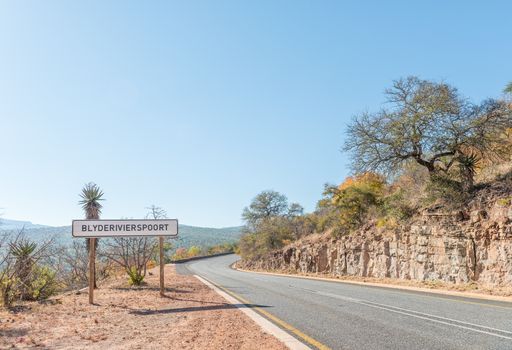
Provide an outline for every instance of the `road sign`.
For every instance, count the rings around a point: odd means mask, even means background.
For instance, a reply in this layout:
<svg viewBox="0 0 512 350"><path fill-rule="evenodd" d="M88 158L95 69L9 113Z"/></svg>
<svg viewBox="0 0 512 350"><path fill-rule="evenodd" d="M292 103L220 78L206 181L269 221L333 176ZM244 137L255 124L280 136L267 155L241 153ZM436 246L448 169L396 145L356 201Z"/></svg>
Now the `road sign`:
<svg viewBox="0 0 512 350"><path fill-rule="evenodd" d="M178 220L174 219L159 219L157 220L151 219L149 220L73 220L72 225L72 233L73 237L89 238L106 237L139 236L171 236L176 237L178 234Z"/></svg>
<svg viewBox="0 0 512 350"><path fill-rule="evenodd" d="M163 236L178 237L178 220L174 219L151 219L149 220L73 220L72 225L72 233L73 237L90 238L89 261L89 303L94 304L95 256L95 240L99 237L153 236L158 236L160 248L159 251L160 261L160 295L164 298L164 252L163 248L164 242Z"/></svg>

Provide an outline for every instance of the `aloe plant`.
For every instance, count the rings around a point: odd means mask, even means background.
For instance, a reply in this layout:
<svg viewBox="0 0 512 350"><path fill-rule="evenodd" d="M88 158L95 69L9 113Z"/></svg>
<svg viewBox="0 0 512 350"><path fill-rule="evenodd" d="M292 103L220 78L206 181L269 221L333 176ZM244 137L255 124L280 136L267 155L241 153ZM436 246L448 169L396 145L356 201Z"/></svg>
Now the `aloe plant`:
<svg viewBox="0 0 512 350"><path fill-rule="evenodd" d="M512 82L511 82L507 84L504 90L504 93L508 94L512 94Z"/></svg>
<svg viewBox="0 0 512 350"><path fill-rule="evenodd" d="M463 189L467 191L471 190L474 185L474 177L476 173L476 169L478 166L480 159L476 154L471 154L467 155L462 155L458 157L458 161L460 173L462 181Z"/></svg>
<svg viewBox="0 0 512 350"><path fill-rule="evenodd" d="M104 194L102 190L94 183L88 183L83 187L80 195L81 199L79 202L86 215L86 219L98 219L101 213L102 207L100 201L104 200L103 196Z"/></svg>
<svg viewBox="0 0 512 350"><path fill-rule="evenodd" d="M86 219L99 219L103 205L99 202L104 200L103 196L104 194L102 190L94 183L90 182L83 187L80 195L81 199L79 203L82 207L85 213ZM90 249L92 239L88 238L86 245L87 251L91 250ZM94 243L94 248L97 248L99 240L95 238ZM94 282L94 286L96 289L96 275Z"/></svg>
<svg viewBox="0 0 512 350"><path fill-rule="evenodd" d="M38 244L27 239L21 239L20 241L14 242L9 244L11 255L15 258L14 271L14 276L19 284L19 289L20 297L23 301L32 298L31 292L32 277L32 270L34 266L34 253Z"/></svg>
<svg viewBox="0 0 512 350"><path fill-rule="evenodd" d="M94 183L90 182L83 187L80 195L81 199L79 203L84 211L86 219L99 219L103 205L99 202L104 200L103 196L104 194L102 190ZM87 241L87 249L89 252L90 242L90 238ZM95 245L97 248L98 241L97 239Z"/></svg>

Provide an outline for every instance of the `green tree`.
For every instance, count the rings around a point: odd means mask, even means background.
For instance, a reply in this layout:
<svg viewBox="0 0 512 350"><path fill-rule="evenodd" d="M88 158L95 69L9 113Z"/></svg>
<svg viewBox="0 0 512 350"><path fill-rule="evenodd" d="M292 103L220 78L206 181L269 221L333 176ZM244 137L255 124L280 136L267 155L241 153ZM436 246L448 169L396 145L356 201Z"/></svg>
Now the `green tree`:
<svg viewBox="0 0 512 350"><path fill-rule="evenodd" d="M101 214L102 206L100 202L104 200L104 194L102 190L94 183L91 182L83 186L81 194L80 195L81 199L79 203L84 211L86 219L90 220L95 219L99 219ZM94 248L96 249L98 245L99 240L88 238L86 247L88 252L90 250L91 242L94 241ZM94 286L96 289L96 279L95 277Z"/></svg>
<svg viewBox="0 0 512 350"><path fill-rule="evenodd" d="M286 196L276 191L267 190L260 193L253 199L249 207L244 208L242 219L249 225L255 226L260 222L269 218L284 215L288 212L288 204Z"/></svg>
<svg viewBox="0 0 512 350"><path fill-rule="evenodd" d="M288 209L288 211L287 215L290 217L295 217L302 216L304 213L304 208L298 203L291 203Z"/></svg>
<svg viewBox="0 0 512 350"><path fill-rule="evenodd" d="M405 163L413 161L426 168L432 176L449 173L452 167L470 155L480 158L501 160L507 157L501 146L503 131L512 126L512 115L509 107L505 102L489 99L478 105L473 104L461 97L456 89L448 84L422 80L415 76L394 81L392 88L385 90L386 100L389 107L375 113L366 112L356 116L348 128L348 137L343 149L352 153L352 168L357 173L372 171L387 173L393 173L402 168ZM471 172L465 172L466 179L472 183Z"/></svg>
<svg viewBox="0 0 512 350"><path fill-rule="evenodd" d="M303 218L303 207L297 203L288 204L286 196L275 191L263 191L254 198L249 206L244 209L242 216L246 224L245 232L240 241L239 250L241 254L244 258L250 258L261 256L269 251L279 248L295 239L299 238L303 233L305 227L309 225Z"/></svg>

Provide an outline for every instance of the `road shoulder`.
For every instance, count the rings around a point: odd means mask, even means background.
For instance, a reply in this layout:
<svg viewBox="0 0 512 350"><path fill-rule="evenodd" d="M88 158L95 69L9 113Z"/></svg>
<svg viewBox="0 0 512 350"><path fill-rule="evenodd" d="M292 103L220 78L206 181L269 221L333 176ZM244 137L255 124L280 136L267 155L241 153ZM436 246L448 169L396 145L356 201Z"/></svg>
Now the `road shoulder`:
<svg viewBox="0 0 512 350"><path fill-rule="evenodd" d="M238 308L251 319L267 333L275 337L287 346L291 350L311 350L310 348L289 334L248 307L246 303L242 304L234 297L225 292L209 281L197 275L193 275L199 280L213 290L227 301Z"/></svg>

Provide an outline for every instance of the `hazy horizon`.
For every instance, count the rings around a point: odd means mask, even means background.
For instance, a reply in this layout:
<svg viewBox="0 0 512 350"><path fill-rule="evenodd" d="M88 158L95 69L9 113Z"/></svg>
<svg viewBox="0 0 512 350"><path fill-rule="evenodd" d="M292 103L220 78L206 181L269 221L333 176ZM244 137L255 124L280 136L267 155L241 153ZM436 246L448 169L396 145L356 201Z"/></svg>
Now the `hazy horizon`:
<svg viewBox="0 0 512 350"><path fill-rule="evenodd" d="M26 222L36 226L55 227L62 227L71 226L71 221L69 224L61 225L49 225L44 223L38 222L33 222L32 220L24 219L16 219L0 217L0 231L2 230L3 226L3 221L12 222L17 222L22 223ZM224 229L237 228L242 226L228 226L222 227L204 226L190 225L190 224L179 221L179 225L182 226L186 226L199 228L218 229ZM104 220L113 219L111 218L107 218Z"/></svg>

